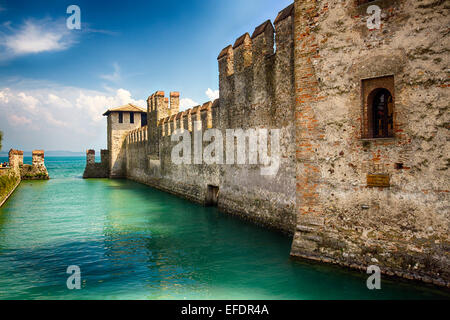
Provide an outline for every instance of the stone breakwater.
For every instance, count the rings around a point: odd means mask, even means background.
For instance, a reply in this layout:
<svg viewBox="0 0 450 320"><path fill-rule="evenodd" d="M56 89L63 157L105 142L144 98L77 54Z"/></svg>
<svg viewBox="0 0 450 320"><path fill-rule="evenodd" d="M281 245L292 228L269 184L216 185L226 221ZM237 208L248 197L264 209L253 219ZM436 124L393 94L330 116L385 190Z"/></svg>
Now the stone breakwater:
<svg viewBox="0 0 450 320"><path fill-rule="evenodd" d="M4 204L18 186L22 180L47 180L50 178L44 162L44 150L34 150L32 153L32 163L31 165L23 163L23 151L11 149L9 152L9 167L4 168L0 168L0 206Z"/></svg>
<svg viewBox="0 0 450 320"><path fill-rule="evenodd" d="M49 175L45 165L44 158L44 150L34 150L32 153L32 165L25 164L24 163L20 169L21 177L22 180L49 180Z"/></svg>
<svg viewBox="0 0 450 320"><path fill-rule="evenodd" d="M17 187L21 180L20 179L20 175L8 168L0 168L0 207L2 206L11 195Z"/></svg>

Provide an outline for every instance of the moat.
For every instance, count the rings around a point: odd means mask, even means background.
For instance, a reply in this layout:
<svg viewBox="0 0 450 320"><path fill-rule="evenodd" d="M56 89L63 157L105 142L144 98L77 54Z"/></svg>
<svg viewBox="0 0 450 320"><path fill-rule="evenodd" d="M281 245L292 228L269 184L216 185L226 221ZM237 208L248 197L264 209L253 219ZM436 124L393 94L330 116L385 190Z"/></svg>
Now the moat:
<svg viewBox="0 0 450 320"><path fill-rule="evenodd" d="M382 278L382 290L369 291L366 286L367 275L331 266L297 262L288 257L292 239L279 233L262 228L220 212L215 208L201 206L140 184L125 180L91 179L86 181L81 178L85 164L85 157L47 157L46 162L51 181L24 181L0 210L0 299L385 299L450 298L447 291L422 284ZM81 269L81 290L70 290L65 286L68 275L65 271L69 265L78 265Z"/></svg>

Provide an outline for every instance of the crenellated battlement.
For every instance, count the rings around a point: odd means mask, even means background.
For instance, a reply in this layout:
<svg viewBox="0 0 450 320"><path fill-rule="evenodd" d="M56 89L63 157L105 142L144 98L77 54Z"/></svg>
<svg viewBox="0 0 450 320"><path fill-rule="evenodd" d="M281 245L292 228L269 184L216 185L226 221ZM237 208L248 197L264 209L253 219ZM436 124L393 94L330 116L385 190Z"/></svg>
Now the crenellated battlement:
<svg viewBox="0 0 450 320"><path fill-rule="evenodd" d="M179 99L180 95L179 92L170 92L170 98L165 96L165 91L156 91L155 93L148 97L147 102L147 110L148 114L155 115L158 121L163 118L170 116L179 112Z"/></svg>
<svg viewBox="0 0 450 320"><path fill-rule="evenodd" d="M148 126L144 126L137 129L131 130L127 135L125 140L126 144L146 143L148 140Z"/></svg>
<svg viewBox="0 0 450 320"><path fill-rule="evenodd" d="M167 98L164 91L155 91L147 100L147 111L131 104L108 110L108 131L109 177L131 179L203 204L217 205L220 210L294 235L291 256L330 262L361 269L374 260L387 274L413 278L448 286L450 282L449 263L445 249L449 247L448 234L448 162L443 154L447 141L445 94L448 89L442 31L444 3L437 1L429 6L416 5L416 1L375 1L383 11L380 29L368 29L366 10L372 1L297 1L280 11L274 20L267 20L230 42L218 55L219 83L219 99L179 112L179 92L171 92ZM265 143L251 139L251 132L269 128L272 140L266 151L278 156L276 175L263 175L259 166L250 162L250 152L256 146L259 152L265 150ZM196 132L190 136L191 148L180 141L171 141L177 128ZM95 151L87 153L87 168L95 168ZM201 131L209 128L218 129L214 137ZM411 33L411 26L416 26L420 19L422 27ZM17 166L19 158L9 162ZM244 161L234 161L244 154ZM432 17L424 22L422 16ZM416 72L428 67L426 72Z"/></svg>
<svg viewBox="0 0 450 320"><path fill-rule="evenodd" d="M219 103L218 98L213 102L209 101L204 103L203 105L199 105L173 115L164 118L159 120L157 124L159 133L161 137L169 136L177 129L184 129L189 131L193 130L195 121L200 121L202 124L201 128L205 129L214 127L217 119L214 115L213 109L217 108Z"/></svg>
<svg viewBox="0 0 450 320"><path fill-rule="evenodd" d="M21 155L20 161L22 165L20 166L21 180L49 180L49 175L45 163L44 150L32 150L32 165L27 164L23 164L23 156Z"/></svg>
<svg viewBox="0 0 450 320"><path fill-rule="evenodd" d="M264 22L255 28L251 36L248 32L236 39L234 45L228 45L222 50L218 56L219 70L219 78L228 77L236 73L241 73L249 66L257 67L265 64L265 58L275 54L282 54L287 47L292 47L293 37L293 13L294 5L292 4L280 12L274 21L275 29L270 20ZM275 43L277 50L273 49Z"/></svg>
<svg viewBox="0 0 450 320"><path fill-rule="evenodd" d="M20 150L10 149L9 154L9 165L13 170L18 171L23 165L23 151Z"/></svg>
<svg viewBox="0 0 450 320"><path fill-rule="evenodd" d="M271 126L277 124L288 125L291 119L289 110L293 109L294 67L294 41L293 4L279 12L273 25L269 19L255 28L252 34L246 33L236 39L233 46L229 45L224 48L218 56L220 104L220 112L221 126L232 127L240 127Z"/></svg>
<svg viewBox="0 0 450 320"><path fill-rule="evenodd" d="M110 153L109 150L104 150L106 149L101 150L101 162L97 163L95 160L95 150L91 149L86 151L86 166L83 174L83 178L105 178L109 177L109 157Z"/></svg>

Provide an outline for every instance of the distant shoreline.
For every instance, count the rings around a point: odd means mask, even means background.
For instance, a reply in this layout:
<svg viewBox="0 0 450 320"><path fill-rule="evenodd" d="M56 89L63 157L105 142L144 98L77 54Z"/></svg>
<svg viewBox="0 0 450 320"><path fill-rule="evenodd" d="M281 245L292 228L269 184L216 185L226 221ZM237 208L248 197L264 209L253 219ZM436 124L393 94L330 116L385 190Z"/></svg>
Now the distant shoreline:
<svg viewBox="0 0 450 320"><path fill-rule="evenodd" d="M62 152L54 151L46 151L45 154L46 157L53 157L57 156L70 157L83 157L85 156L85 152L74 152L60 151ZM24 156L26 157L30 157L32 156L32 152L30 151L24 151ZM0 153L0 157L8 157L8 152L3 151L1 152Z"/></svg>

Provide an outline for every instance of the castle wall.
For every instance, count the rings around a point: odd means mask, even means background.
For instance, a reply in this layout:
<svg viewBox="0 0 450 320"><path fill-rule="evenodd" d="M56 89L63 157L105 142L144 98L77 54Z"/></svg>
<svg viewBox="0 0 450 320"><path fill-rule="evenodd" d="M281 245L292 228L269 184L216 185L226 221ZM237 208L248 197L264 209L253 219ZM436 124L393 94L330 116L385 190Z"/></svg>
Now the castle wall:
<svg viewBox="0 0 450 320"><path fill-rule="evenodd" d="M32 150L32 165L23 164L23 157L22 155L20 170L21 180L47 180L50 178L45 164L44 150Z"/></svg>
<svg viewBox="0 0 450 320"><path fill-rule="evenodd" d="M385 273L449 286L449 221L448 66L447 8L443 1L379 0L364 4L356 0L296 0L294 4L281 11L273 23L267 21L257 27L251 35L246 33L221 51L218 57L220 98L215 101L178 113L179 94L172 93L169 100L161 90L148 97L148 127L115 126L118 120L108 116L108 145L111 161L111 177L126 177L203 204L207 204L212 190L218 190L218 206L220 210L294 235L291 256L345 265L365 270L368 265L375 264ZM261 175L261 165L226 163L226 129L280 129L280 167L275 175ZM171 153L177 143L170 139L180 129L196 132L195 121L201 121L200 133L214 127L222 133L225 164L207 164L191 155L191 164L173 164ZM374 101L381 87L391 95L386 102L387 123L378 119L380 112ZM371 4L381 7L381 29L369 29L367 9ZM381 137L375 123L386 128ZM193 153L195 135L191 135ZM203 150L210 143L202 141Z"/></svg>
<svg viewBox="0 0 450 320"><path fill-rule="evenodd" d="M24 164L23 161L23 151L11 149L9 152L9 167L5 168L0 168L0 207L5 203L19 185L22 180L47 180L49 177L44 161L44 150L34 150L32 153L32 165Z"/></svg>
<svg viewBox="0 0 450 320"><path fill-rule="evenodd" d="M136 129L130 132L126 139L126 159L127 177L135 177L135 181L144 182L147 176L148 160L148 128L145 126L138 129Z"/></svg>
<svg viewBox="0 0 450 320"><path fill-rule="evenodd" d="M0 207L5 203L15 190L20 183L21 179L20 172L21 168L23 165L23 151L18 150L10 149L8 156L9 167L5 168L0 168Z"/></svg>
<svg viewBox="0 0 450 320"><path fill-rule="evenodd" d="M372 264L378 265L383 272L448 286L450 282L449 263L449 178L448 45L447 27L450 21L443 1L377 1L358 6L356 1L295 1L295 76L297 141L297 226L291 252L293 256L336 263L362 269ZM394 104L393 137L381 139L371 139L367 128L371 115L367 113L368 92L375 87L384 87L392 91ZM381 8L382 28L369 30L366 24L368 6L375 4ZM368 174L389 175L388 187L369 187Z"/></svg>
<svg viewBox="0 0 450 320"><path fill-rule="evenodd" d="M83 179L90 178L109 178L109 150L101 150L101 162L95 162L95 150L86 150L86 166L83 175Z"/></svg>
<svg viewBox="0 0 450 320"><path fill-rule="evenodd" d="M250 38L249 33L239 38L232 47L225 48L219 56L219 73L220 103L219 111L221 128L240 128L244 129L255 128L280 129L280 167L275 175L261 175L260 166L241 165L237 164L224 166L221 172L221 180L219 202L219 208L226 212L238 215L289 233L293 232L295 224L295 131L293 120L294 116L293 33L293 19L290 14L283 19L275 22L275 34L272 24L268 21L257 27ZM276 52L273 49L275 35Z"/></svg>
<svg viewBox="0 0 450 320"><path fill-rule="evenodd" d="M33 150L32 153L32 165L36 167L45 167L44 158L44 151L42 150Z"/></svg>
<svg viewBox="0 0 450 320"><path fill-rule="evenodd" d="M177 128L194 128L194 121L199 120L202 122L202 133L208 128L211 128L214 121L213 115L217 105L213 107L213 103L207 103L203 106L200 106L163 118L156 122L153 128L157 137L157 145L152 147L152 142L148 134L152 128L148 128L144 127L130 132L126 139L127 161L127 178L134 180L183 197L199 203L204 203L206 190L208 184L218 185L218 179L217 166L209 166L204 164L176 165L172 163L171 154L171 150L178 143L170 141L173 134ZM194 142L192 138L191 145L193 150ZM151 111L151 107L149 107L149 114ZM151 149L155 150L152 154Z"/></svg>
<svg viewBox="0 0 450 320"><path fill-rule="evenodd" d="M9 152L9 164L10 168L17 172L19 172L21 167L23 166L23 151L11 149Z"/></svg>
<svg viewBox="0 0 450 320"><path fill-rule="evenodd" d="M237 39L233 47L229 46L221 52L218 59L220 96L218 100L177 113L170 109L163 91L159 91L148 98L148 129L144 128L131 131L126 138L126 177L135 180L200 203L206 203L209 185L219 188L218 206L220 210L292 234L295 227L295 129L293 121L294 116L293 31L293 16L289 14L275 24L275 32L270 20L257 27L251 37L248 33ZM280 165L277 173L271 176L261 174L261 165L249 164L248 158L245 164L226 164L226 129L256 129L258 128L280 129ZM224 150L224 164L207 164L202 161L196 163L192 154L192 164L174 164L171 158L171 151L178 142L172 142L171 137L175 130L182 128L193 133L195 129L195 121L201 121L201 132L211 128L219 129L222 134ZM194 153L194 135L191 135L191 149ZM203 149L211 143L205 141L202 143ZM149 141L141 138L146 131ZM274 51L274 34L277 50ZM250 148L247 144L246 152L247 156Z"/></svg>

